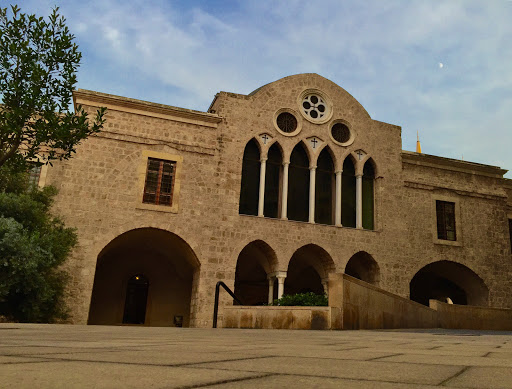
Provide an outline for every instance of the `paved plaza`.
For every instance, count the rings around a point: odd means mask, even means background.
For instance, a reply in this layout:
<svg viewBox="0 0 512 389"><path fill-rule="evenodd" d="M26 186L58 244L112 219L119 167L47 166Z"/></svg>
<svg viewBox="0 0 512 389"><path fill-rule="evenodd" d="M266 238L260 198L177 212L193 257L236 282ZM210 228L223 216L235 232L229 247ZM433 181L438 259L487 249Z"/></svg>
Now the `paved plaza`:
<svg viewBox="0 0 512 389"><path fill-rule="evenodd" d="M383 388L387 389L451 387L456 388L512 388L512 332L487 332L443 330L359 331L316 331L205 329L15 324L0 324L0 388L263 388Z"/></svg>

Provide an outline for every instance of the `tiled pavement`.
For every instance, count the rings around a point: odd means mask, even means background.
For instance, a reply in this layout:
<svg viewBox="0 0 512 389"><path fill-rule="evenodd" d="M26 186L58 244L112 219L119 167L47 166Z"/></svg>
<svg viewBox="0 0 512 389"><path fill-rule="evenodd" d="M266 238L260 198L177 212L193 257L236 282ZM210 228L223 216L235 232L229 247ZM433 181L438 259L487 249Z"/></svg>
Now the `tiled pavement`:
<svg viewBox="0 0 512 389"><path fill-rule="evenodd" d="M0 324L0 388L7 388L245 388L380 388L391 389L414 388L512 388L512 332L490 332L435 330L373 331L307 331L161 328L52 325L14 324Z"/></svg>

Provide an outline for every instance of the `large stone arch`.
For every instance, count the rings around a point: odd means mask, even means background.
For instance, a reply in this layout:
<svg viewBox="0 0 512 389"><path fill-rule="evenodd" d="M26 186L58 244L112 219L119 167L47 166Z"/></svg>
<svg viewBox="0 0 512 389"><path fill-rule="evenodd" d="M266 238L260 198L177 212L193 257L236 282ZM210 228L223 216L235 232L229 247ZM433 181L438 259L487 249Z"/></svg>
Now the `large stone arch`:
<svg viewBox="0 0 512 389"><path fill-rule="evenodd" d="M144 325L155 326L172 326L179 325L190 326L190 310L193 282L199 275L200 262L189 244L177 235L168 231L156 228L137 228L119 235L106 245L98 255L88 320L89 324L115 325L120 324L137 324L126 322L126 309L130 302L130 285L135 277L145 278L149 284Z"/></svg>
<svg viewBox="0 0 512 389"><path fill-rule="evenodd" d="M284 289L284 294L292 294L308 292L313 292L319 294L327 293L326 287L329 273L335 272L335 264L330 254L323 248L315 244L307 244L296 250L289 261Z"/></svg>
<svg viewBox="0 0 512 389"><path fill-rule="evenodd" d="M241 251L237 260L235 275L234 294L241 300L244 305L262 305L268 302L269 283L268 282L269 275L277 270L278 263L276 254L272 248L265 242L261 240L255 240L246 245Z"/></svg>
<svg viewBox="0 0 512 389"><path fill-rule="evenodd" d="M456 304L466 305L488 306L489 302L489 290L484 281L472 270L466 266L456 262L446 260L442 260L428 264L420 269L414 276L410 282L410 299L428 306L428 299L435 299L447 302L452 302Z"/></svg>
<svg viewBox="0 0 512 389"><path fill-rule="evenodd" d="M350 258L345 268L345 274L349 275L353 277L374 285L378 286L380 281L380 268L378 264L372 256L368 253L364 251L359 251Z"/></svg>

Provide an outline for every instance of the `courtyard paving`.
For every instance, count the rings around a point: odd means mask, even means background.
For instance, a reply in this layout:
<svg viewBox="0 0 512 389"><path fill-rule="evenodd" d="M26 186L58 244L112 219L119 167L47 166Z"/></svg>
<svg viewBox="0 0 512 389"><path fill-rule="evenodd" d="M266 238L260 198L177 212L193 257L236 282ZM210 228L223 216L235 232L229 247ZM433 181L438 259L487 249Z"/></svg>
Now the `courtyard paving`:
<svg viewBox="0 0 512 389"><path fill-rule="evenodd" d="M454 330L324 331L254 330L122 327L16 324L0 323L0 388L262 388L376 388L391 389L414 388L512 388L512 332L458 331Z"/></svg>

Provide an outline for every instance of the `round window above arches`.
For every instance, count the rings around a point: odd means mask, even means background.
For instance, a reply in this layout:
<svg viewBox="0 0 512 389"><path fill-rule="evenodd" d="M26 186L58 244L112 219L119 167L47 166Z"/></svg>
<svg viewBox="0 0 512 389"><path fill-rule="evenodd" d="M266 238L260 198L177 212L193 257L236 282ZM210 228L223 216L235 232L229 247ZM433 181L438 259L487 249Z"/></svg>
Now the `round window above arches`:
<svg viewBox="0 0 512 389"><path fill-rule="evenodd" d="M337 144L341 146L347 146L353 143L355 136L354 131L350 129L350 127L348 123L342 120L338 119L333 122L330 127L329 134L332 140Z"/></svg>
<svg viewBox="0 0 512 389"><path fill-rule="evenodd" d="M274 115L274 126L282 135L289 136L295 136L300 132L301 128L301 124L297 117L295 112L289 109L279 109Z"/></svg>
<svg viewBox="0 0 512 389"><path fill-rule="evenodd" d="M321 124L327 122L332 115L332 105L329 98L319 90L309 89L301 93L298 100L299 108L302 115L309 121L316 124Z"/></svg>

